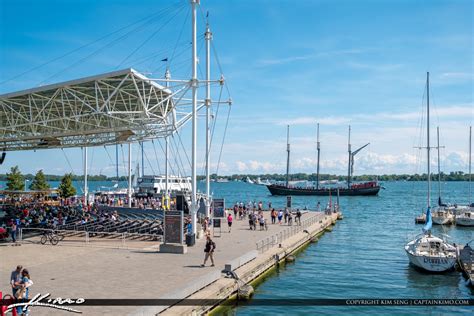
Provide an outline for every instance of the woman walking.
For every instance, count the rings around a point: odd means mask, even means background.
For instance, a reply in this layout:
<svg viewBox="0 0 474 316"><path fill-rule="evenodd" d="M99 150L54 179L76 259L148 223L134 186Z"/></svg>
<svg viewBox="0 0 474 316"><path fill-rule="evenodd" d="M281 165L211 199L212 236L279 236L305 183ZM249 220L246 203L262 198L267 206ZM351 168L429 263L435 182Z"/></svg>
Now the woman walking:
<svg viewBox="0 0 474 316"><path fill-rule="evenodd" d="M233 222L233 218L231 213L229 213L227 218L228 226L228 230L229 234L231 232L232 222Z"/></svg>

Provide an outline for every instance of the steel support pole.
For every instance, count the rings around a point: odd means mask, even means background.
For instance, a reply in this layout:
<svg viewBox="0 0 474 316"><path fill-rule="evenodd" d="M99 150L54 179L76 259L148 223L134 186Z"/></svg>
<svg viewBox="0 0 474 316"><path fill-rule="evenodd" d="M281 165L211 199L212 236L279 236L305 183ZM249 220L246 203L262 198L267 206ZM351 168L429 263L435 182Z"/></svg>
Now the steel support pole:
<svg viewBox="0 0 474 316"><path fill-rule="evenodd" d="M197 181L196 169L197 161L197 90L198 86L197 75L197 21L196 14L197 16L196 8L198 0L191 0L192 12L192 77L191 81L192 89L192 195L191 204L192 233L195 234L197 233Z"/></svg>
<svg viewBox="0 0 474 316"><path fill-rule="evenodd" d="M206 78L207 82L206 87L206 98L205 102L206 106L206 198L206 217L210 217L210 112L211 100L210 77L210 42L212 39L212 34L209 27L207 23L205 36L206 44Z"/></svg>
<svg viewBox="0 0 474 316"><path fill-rule="evenodd" d="M128 200L128 207L131 207L132 205L132 200L131 202L132 196L132 152L132 147L130 142L128 145L128 188L127 192Z"/></svg>
<svg viewBox="0 0 474 316"><path fill-rule="evenodd" d="M165 193L167 197L169 193L169 140L168 131L165 138L165 188ZM165 75L165 79L167 79L166 84L165 82L167 89L169 86L169 80L171 79L171 75L169 69L167 69ZM166 118L167 122L168 124L168 118Z"/></svg>
<svg viewBox="0 0 474 316"><path fill-rule="evenodd" d="M84 194L84 204L87 204L88 199L88 181L87 177L88 173L88 168L87 159L88 161L87 147L84 147L84 190L83 188Z"/></svg>

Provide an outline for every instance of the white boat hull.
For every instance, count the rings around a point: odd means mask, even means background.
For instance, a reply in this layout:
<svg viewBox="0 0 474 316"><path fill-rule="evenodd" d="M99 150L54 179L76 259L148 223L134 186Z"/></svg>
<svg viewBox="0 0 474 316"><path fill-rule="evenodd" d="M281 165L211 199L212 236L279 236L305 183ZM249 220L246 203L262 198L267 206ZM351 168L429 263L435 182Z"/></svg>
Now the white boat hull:
<svg viewBox="0 0 474 316"><path fill-rule="evenodd" d="M455 258L436 257L424 256L416 256L410 252L406 249L405 249L410 262L412 264L415 266L430 272L441 272L449 270L453 268L455 264L456 260Z"/></svg>
<svg viewBox="0 0 474 316"><path fill-rule="evenodd" d="M453 218L451 217L432 217L432 220L433 224L442 225L447 225L452 223L453 222Z"/></svg>
<svg viewBox="0 0 474 316"><path fill-rule="evenodd" d="M462 226L474 226L474 218L461 217L457 217L456 220L456 224Z"/></svg>

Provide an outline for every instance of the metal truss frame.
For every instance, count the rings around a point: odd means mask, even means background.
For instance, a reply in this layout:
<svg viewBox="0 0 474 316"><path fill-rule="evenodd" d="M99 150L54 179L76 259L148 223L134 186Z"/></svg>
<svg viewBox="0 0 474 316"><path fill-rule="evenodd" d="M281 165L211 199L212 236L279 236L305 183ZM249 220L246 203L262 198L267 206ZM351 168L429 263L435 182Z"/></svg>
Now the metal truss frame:
<svg viewBox="0 0 474 316"><path fill-rule="evenodd" d="M120 143L126 143L169 136L182 127L193 116L185 97L191 87L191 82L176 85L173 89L162 86L131 68L109 73L17 92L0 95L0 149L7 151L106 145ZM200 100L198 109L204 107L204 101Z"/></svg>

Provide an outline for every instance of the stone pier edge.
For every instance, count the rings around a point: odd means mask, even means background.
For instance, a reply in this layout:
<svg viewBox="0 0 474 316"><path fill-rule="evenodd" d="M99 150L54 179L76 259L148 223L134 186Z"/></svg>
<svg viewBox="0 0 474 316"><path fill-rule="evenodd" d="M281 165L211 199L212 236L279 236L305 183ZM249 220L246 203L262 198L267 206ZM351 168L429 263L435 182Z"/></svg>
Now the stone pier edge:
<svg viewBox="0 0 474 316"><path fill-rule="evenodd" d="M306 229L309 233L301 231L292 236L281 243L282 247L275 246L258 255L256 259L236 269L235 271L242 281L247 284L256 285L261 283L270 273L274 271L279 263L283 263L288 255L297 253L304 249L310 242L312 238L318 237L326 231L331 231L330 227L335 224L341 213L333 213L330 215L324 215L321 219L322 223L317 222ZM187 297L185 299L220 299L222 303L236 299L238 287L236 281L233 279L221 277L217 280ZM219 305L195 306L176 306L178 305L155 311L157 315L201 315L209 313L216 313L227 307Z"/></svg>

